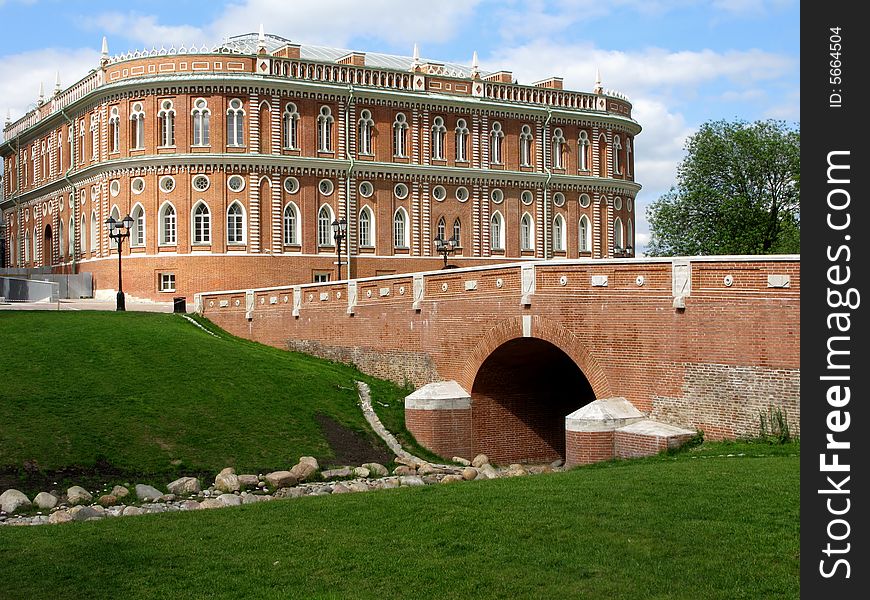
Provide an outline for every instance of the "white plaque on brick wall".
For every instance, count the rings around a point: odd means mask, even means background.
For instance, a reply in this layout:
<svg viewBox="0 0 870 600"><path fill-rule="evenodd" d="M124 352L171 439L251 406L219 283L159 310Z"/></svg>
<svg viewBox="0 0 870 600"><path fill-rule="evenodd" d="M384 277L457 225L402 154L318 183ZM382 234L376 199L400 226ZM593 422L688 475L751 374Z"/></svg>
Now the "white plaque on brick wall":
<svg viewBox="0 0 870 600"><path fill-rule="evenodd" d="M790 288L790 275L768 275L767 280L767 286L770 288Z"/></svg>
<svg viewBox="0 0 870 600"><path fill-rule="evenodd" d="M466 291L472 291L477 289L477 281L475 280L469 280L464 282L464 287Z"/></svg>
<svg viewBox="0 0 870 600"><path fill-rule="evenodd" d="M672 264L672 294L674 297L691 295L691 266L688 260L675 259Z"/></svg>
<svg viewBox="0 0 870 600"><path fill-rule="evenodd" d="M594 287L608 287L608 275L591 275L591 285Z"/></svg>

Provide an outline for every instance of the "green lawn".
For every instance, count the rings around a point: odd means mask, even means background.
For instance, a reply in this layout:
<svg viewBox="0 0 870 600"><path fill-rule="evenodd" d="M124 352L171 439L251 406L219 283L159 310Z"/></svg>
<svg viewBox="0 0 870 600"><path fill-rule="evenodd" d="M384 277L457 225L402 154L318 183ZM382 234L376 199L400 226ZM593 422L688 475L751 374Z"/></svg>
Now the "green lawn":
<svg viewBox="0 0 870 600"><path fill-rule="evenodd" d="M9 484L11 473L33 471L52 472L73 467L98 468L94 478L125 480L138 477L160 482L191 473L213 474L225 466L256 473L292 466L301 455L312 455L329 465L334 454L314 416L319 412L379 443L360 413L355 379L369 381L386 424L403 429L403 397L407 392L391 384L363 376L353 368L248 342L219 331L220 338L212 337L178 315L144 313L11 311L0 313L0 339L5 341L0 366L0 466ZM15 484L25 492L39 491L24 478Z"/></svg>
<svg viewBox="0 0 870 600"><path fill-rule="evenodd" d="M693 452L670 457L598 465L550 475L281 501L213 511L153 515L53 526L0 528L0 598L64 597L157 599L212 598L475 598L601 598L770 599L799 597L799 457L793 456L692 458Z"/></svg>

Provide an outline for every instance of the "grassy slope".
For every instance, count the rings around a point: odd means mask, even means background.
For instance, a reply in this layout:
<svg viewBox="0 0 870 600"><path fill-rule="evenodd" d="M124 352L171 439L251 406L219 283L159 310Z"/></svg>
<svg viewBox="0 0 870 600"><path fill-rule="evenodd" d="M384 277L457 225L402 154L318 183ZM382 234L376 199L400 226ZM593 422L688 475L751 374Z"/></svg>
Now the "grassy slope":
<svg viewBox="0 0 870 600"><path fill-rule="evenodd" d="M715 599L797 598L799 594L799 458L792 456L693 459L680 457L605 464L554 475L284 501L216 511L161 515L36 528L0 528L1 597L160 598L660 598Z"/></svg>
<svg viewBox="0 0 870 600"><path fill-rule="evenodd" d="M370 431L360 412L354 380L362 377L355 369L251 343L221 333L221 339L212 337L178 316L162 314L84 312L0 312L0 338L6 342L0 369L0 467L19 467L30 460L46 471L74 465L91 466L100 458L129 473L172 474L180 472L215 471L230 464L243 471L262 472L291 464L301 455L313 455L327 461L333 455L313 415L320 411L354 430ZM401 419L403 391L389 384L364 377L373 384L393 423Z"/></svg>

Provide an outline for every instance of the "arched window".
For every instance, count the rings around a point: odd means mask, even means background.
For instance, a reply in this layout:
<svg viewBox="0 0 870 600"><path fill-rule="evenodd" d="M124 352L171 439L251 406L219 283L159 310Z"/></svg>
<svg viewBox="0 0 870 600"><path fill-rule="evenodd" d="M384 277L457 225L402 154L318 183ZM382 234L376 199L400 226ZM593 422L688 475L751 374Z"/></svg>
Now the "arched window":
<svg viewBox="0 0 870 600"><path fill-rule="evenodd" d="M136 150L144 149L145 133L145 126L144 121L145 115L142 102L137 102L132 105L132 109L130 114L131 128L131 149Z"/></svg>
<svg viewBox="0 0 870 600"><path fill-rule="evenodd" d="M173 205L169 203L165 203L161 209L159 218L160 220L159 243L162 245L175 245L177 240L177 226L176 211Z"/></svg>
<svg viewBox="0 0 870 600"><path fill-rule="evenodd" d="M439 220L437 224L436 231L436 238L446 240L446 222L444 217L442 216Z"/></svg>
<svg viewBox="0 0 870 600"><path fill-rule="evenodd" d="M578 243L579 252L589 252L591 249L591 233L590 222L587 216L583 214L579 221L579 245Z"/></svg>
<svg viewBox="0 0 870 600"><path fill-rule="evenodd" d="M30 262L31 258L30 243L30 234L29 230L26 230L24 238L24 259L25 265Z"/></svg>
<svg viewBox="0 0 870 600"><path fill-rule="evenodd" d="M556 169L563 169L563 152L565 141L562 129L560 128L555 128L552 141L552 166Z"/></svg>
<svg viewBox="0 0 870 600"><path fill-rule="evenodd" d="M62 220L58 222L57 246L58 248L58 255L62 258L66 249L64 241L64 223Z"/></svg>
<svg viewBox="0 0 870 600"><path fill-rule="evenodd" d="M456 218L453 223L453 233L452 237L456 240L456 245L461 247L461 222L459 218Z"/></svg>
<svg viewBox="0 0 870 600"><path fill-rule="evenodd" d="M38 242L39 238L39 232L38 228L34 228L33 233L33 255L34 267L41 262L44 254L41 250L41 248Z"/></svg>
<svg viewBox="0 0 870 600"><path fill-rule="evenodd" d="M404 208L400 208L395 211L393 222L394 226L394 246L397 248L407 248L409 245L408 227L407 229L408 218Z"/></svg>
<svg viewBox="0 0 870 600"><path fill-rule="evenodd" d="M282 116L282 143L284 148L294 150L298 149L298 129L299 115L297 107L294 103L288 103Z"/></svg>
<svg viewBox="0 0 870 600"><path fill-rule="evenodd" d="M532 138L531 127L528 125L523 125L521 129L520 138L520 166L524 166L526 167L531 166L531 148Z"/></svg>
<svg viewBox="0 0 870 600"><path fill-rule="evenodd" d="M229 207L227 211L227 244L245 244L244 211L242 206L238 201L234 201Z"/></svg>
<svg viewBox="0 0 870 600"><path fill-rule="evenodd" d="M143 247L145 244L145 213L142 205L137 203L134 208L131 214L133 221L132 227L130 233L130 243L132 247Z"/></svg>
<svg viewBox="0 0 870 600"><path fill-rule="evenodd" d="M210 145L210 112L207 102L204 98L199 98L194 101L193 108L191 112L193 136L192 146L206 146Z"/></svg>
<svg viewBox="0 0 870 600"><path fill-rule="evenodd" d="M110 152L114 153L119 152L120 130L120 121L119 110L117 107L113 107L110 112L109 125L110 148ZM61 164L62 162L62 156L61 158Z"/></svg>
<svg viewBox="0 0 870 600"><path fill-rule="evenodd" d="M79 232L79 245L80 253L84 256L87 252L88 248L87 239L87 224L86 217L82 216L81 222L81 226Z"/></svg>
<svg viewBox="0 0 870 600"><path fill-rule="evenodd" d="M91 160L96 161L99 156L99 114L92 114L90 121L91 145ZM46 175L45 170L43 166L43 175Z"/></svg>
<svg viewBox="0 0 870 600"><path fill-rule="evenodd" d="M406 117L403 113L397 113L392 126L393 128L393 153L395 157L407 157L406 149L408 125Z"/></svg>
<svg viewBox="0 0 870 600"><path fill-rule="evenodd" d="M626 250L631 252L633 249L633 242L634 238L633 229L633 223L630 217L627 222L625 234Z"/></svg>
<svg viewBox="0 0 870 600"><path fill-rule="evenodd" d="M67 254L70 259L73 257L75 249L75 244L74 219L71 217L69 221L68 230L68 235Z"/></svg>
<svg viewBox="0 0 870 600"><path fill-rule="evenodd" d="M285 207L283 213L283 239L285 245L296 245L300 244L299 225L298 211L294 203L288 203Z"/></svg>
<svg viewBox="0 0 870 600"><path fill-rule="evenodd" d="M613 158L613 170L614 174L621 174L621 167L619 159L619 155L622 148L620 139L619 135L614 137L612 156Z"/></svg>
<svg viewBox="0 0 870 600"><path fill-rule="evenodd" d="M332 127L334 119L331 113L331 109L327 106L321 106L319 115L317 120L318 126L318 152L333 152L332 131Z"/></svg>
<svg viewBox="0 0 870 600"><path fill-rule="evenodd" d="M469 135L469 131L465 119L458 119L456 128L455 129L455 158L456 162L467 162L467 142Z"/></svg>
<svg viewBox="0 0 870 600"><path fill-rule="evenodd" d="M92 212L91 216L89 244L91 253L95 255L98 253L99 249L98 235L99 231L99 225L96 212Z"/></svg>
<svg viewBox="0 0 870 600"><path fill-rule="evenodd" d="M626 154L625 165L627 175L631 175L633 170L632 151L632 143L631 139L627 137L626 140L625 150Z"/></svg>
<svg viewBox="0 0 870 600"><path fill-rule="evenodd" d="M623 227L622 223L621 218L617 217L614 221L613 227L614 251L618 252L623 250L624 247L623 242Z"/></svg>
<svg viewBox="0 0 870 600"><path fill-rule="evenodd" d="M199 201L194 207L192 214L192 219L193 233L192 238L193 244L207 244L211 242L210 231L211 233L210 212L208 207L203 201Z"/></svg>
<svg viewBox="0 0 870 600"><path fill-rule="evenodd" d="M327 205L323 205L318 213L317 241L319 246L331 246L335 244L332 236L332 227L331 225L334 219L332 209Z"/></svg>
<svg viewBox="0 0 870 600"><path fill-rule="evenodd" d="M175 145L175 112L172 101L167 99L161 102L161 108L158 114L160 146L170 147Z"/></svg>
<svg viewBox="0 0 870 600"><path fill-rule="evenodd" d="M598 177L607 177L607 167L608 163L607 156L607 143L604 134L600 134L598 140Z"/></svg>
<svg viewBox="0 0 870 600"><path fill-rule="evenodd" d="M553 251L565 251L565 229L564 220L561 215L556 215L553 222Z"/></svg>
<svg viewBox="0 0 870 600"><path fill-rule="evenodd" d="M358 125L358 140L359 154L364 155L372 155L372 139L374 123L370 110L362 110L360 114L360 119Z"/></svg>
<svg viewBox="0 0 870 600"><path fill-rule="evenodd" d="M496 164L500 164L503 162L502 157L502 150L504 134L501 124L498 122L493 122L490 134L490 162Z"/></svg>
<svg viewBox="0 0 870 600"><path fill-rule="evenodd" d="M227 145L237 147L244 146L244 120L245 112L243 108L243 102L239 99L231 99L227 111Z"/></svg>
<svg viewBox="0 0 870 600"><path fill-rule="evenodd" d="M120 216L120 212L117 206L114 206L111 211L110 215L116 222L120 222L121 217ZM118 246L117 240L113 238L109 238L109 247L111 251L117 250Z"/></svg>
<svg viewBox="0 0 870 600"><path fill-rule="evenodd" d="M534 238L533 223L532 219L529 213L524 213L521 219L520 226L520 245L522 251L533 250L533 242Z"/></svg>
<svg viewBox="0 0 870 600"><path fill-rule="evenodd" d="M504 221L500 212L497 211L492 214L490 225L490 244L492 250L504 250Z"/></svg>
<svg viewBox="0 0 870 600"><path fill-rule="evenodd" d="M361 210L359 220L359 245L362 247L373 247L373 220L371 210L370 208L366 206Z"/></svg>
<svg viewBox="0 0 870 600"><path fill-rule="evenodd" d="M444 151L446 131L443 117L434 117L432 129L432 160L444 160Z"/></svg>
<svg viewBox="0 0 870 600"><path fill-rule="evenodd" d="M585 131L580 131L578 143L579 149L579 171L589 171L588 160L589 142L588 133Z"/></svg>

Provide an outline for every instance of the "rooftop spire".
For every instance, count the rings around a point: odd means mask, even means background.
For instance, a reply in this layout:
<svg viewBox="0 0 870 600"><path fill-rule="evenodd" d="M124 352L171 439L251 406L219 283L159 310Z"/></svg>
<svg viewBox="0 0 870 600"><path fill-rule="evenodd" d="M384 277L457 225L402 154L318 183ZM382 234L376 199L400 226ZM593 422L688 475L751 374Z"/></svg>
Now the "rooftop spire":
<svg viewBox="0 0 870 600"><path fill-rule="evenodd" d="M415 42L413 49L413 64L415 67L421 65L419 50L418 46Z"/></svg>
<svg viewBox="0 0 870 600"><path fill-rule="evenodd" d="M594 88L593 93L599 94L603 93L603 90L601 82L600 70L596 67L596 79Z"/></svg>
<svg viewBox="0 0 870 600"><path fill-rule="evenodd" d="M5 122L7 126L10 124L11 124L11 111L8 107L7 110Z"/></svg>
<svg viewBox="0 0 870 600"><path fill-rule="evenodd" d="M100 62L101 66L105 66L109 61L109 52L107 38L103 35L102 42L101 57Z"/></svg>
<svg viewBox="0 0 870 600"><path fill-rule="evenodd" d="M40 81L39 85L38 100L38 104L40 105L44 103L44 87L43 82Z"/></svg>
<svg viewBox="0 0 870 600"><path fill-rule="evenodd" d="M261 22L259 29L257 51L258 54L263 54L267 52L266 41L263 24Z"/></svg>
<svg viewBox="0 0 870 600"><path fill-rule="evenodd" d="M479 77L479 70L478 55L476 49L473 53L472 62L472 74L471 72L472 77Z"/></svg>
<svg viewBox="0 0 870 600"><path fill-rule="evenodd" d="M61 89L61 85L60 80L59 71L56 71L54 94L57 95L60 93Z"/></svg>

